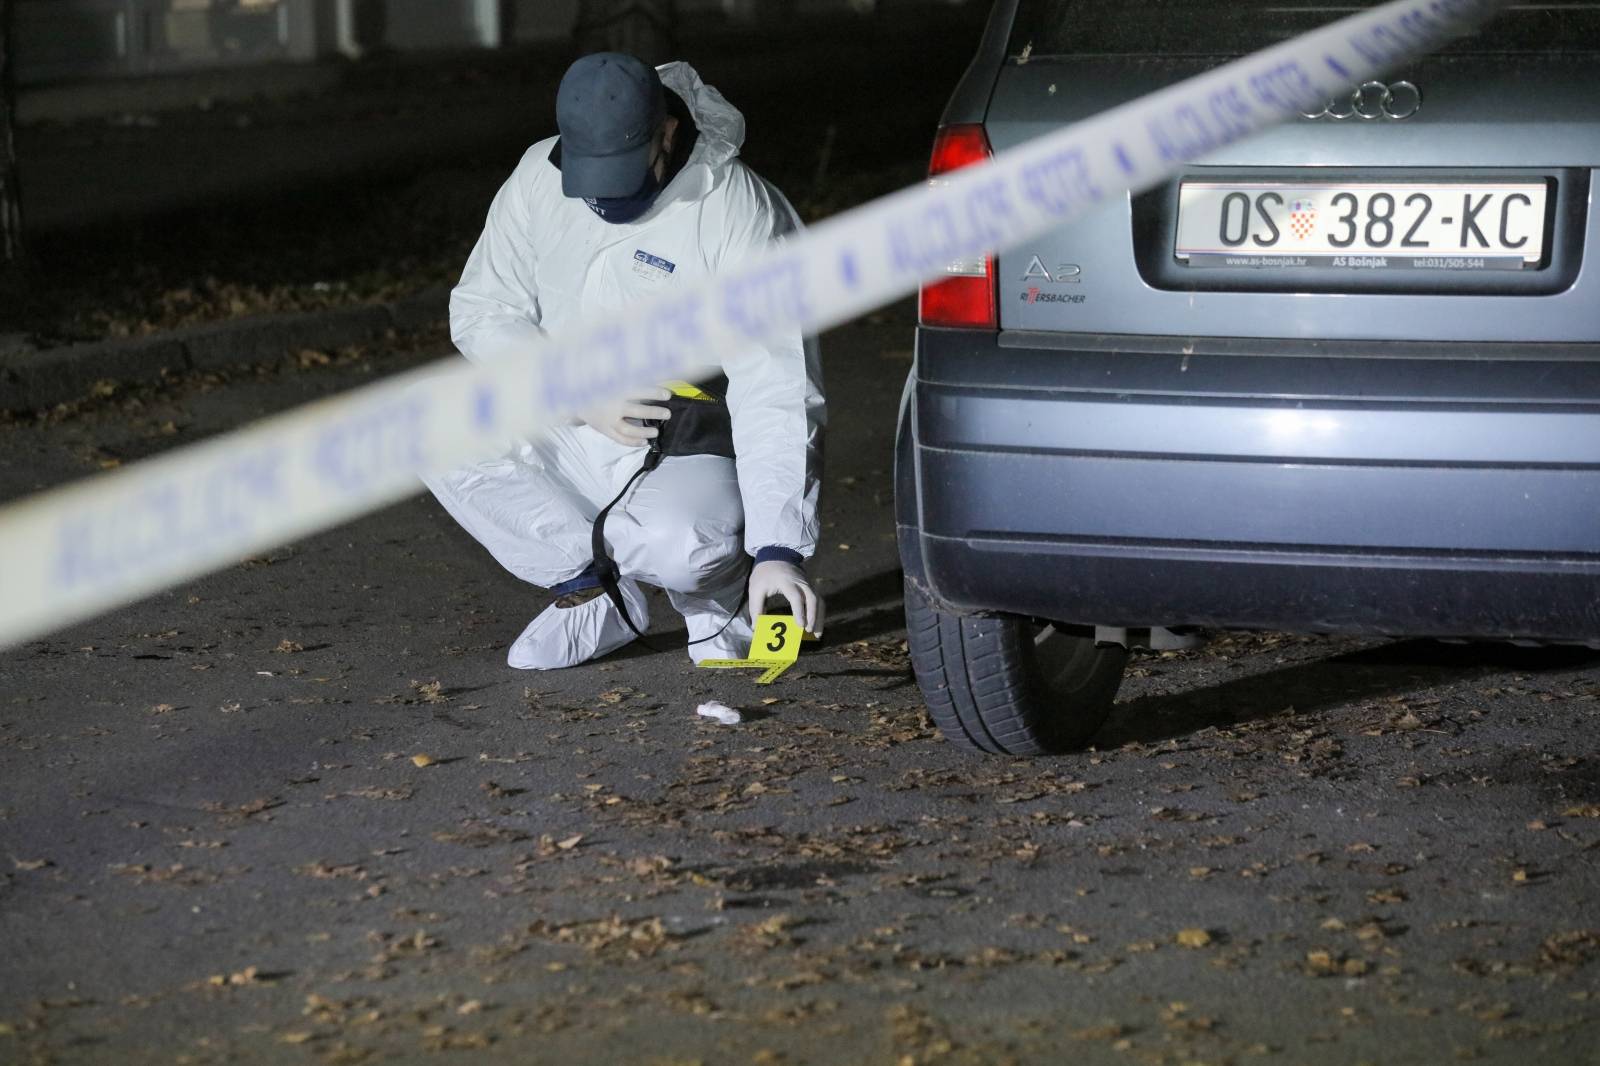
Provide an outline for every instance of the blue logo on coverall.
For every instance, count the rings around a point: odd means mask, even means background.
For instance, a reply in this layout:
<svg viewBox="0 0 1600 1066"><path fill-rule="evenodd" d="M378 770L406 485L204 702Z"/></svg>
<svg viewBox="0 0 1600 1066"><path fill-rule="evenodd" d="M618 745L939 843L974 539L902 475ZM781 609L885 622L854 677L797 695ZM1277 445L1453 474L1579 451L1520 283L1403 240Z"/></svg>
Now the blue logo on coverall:
<svg viewBox="0 0 1600 1066"><path fill-rule="evenodd" d="M667 260L641 250L636 250L633 254L633 258L637 262L670 274L674 272L676 268L675 264Z"/></svg>

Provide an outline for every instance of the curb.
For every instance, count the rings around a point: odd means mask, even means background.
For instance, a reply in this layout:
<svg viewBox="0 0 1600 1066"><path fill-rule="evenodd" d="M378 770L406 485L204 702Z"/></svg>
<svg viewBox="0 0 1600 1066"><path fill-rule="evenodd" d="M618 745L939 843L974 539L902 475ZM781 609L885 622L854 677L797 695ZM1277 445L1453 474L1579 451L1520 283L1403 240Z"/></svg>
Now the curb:
<svg viewBox="0 0 1600 1066"><path fill-rule="evenodd" d="M97 383L108 380L123 384L155 384L171 373L212 370L273 360L293 351L308 348L336 348L381 338L391 332L409 333L447 322L449 288L439 287L381 304L334 308L318 311L250 316L138 338L87 343L21 353L0 359L0 411L34 411L77 400L89 394Z"/></svg>

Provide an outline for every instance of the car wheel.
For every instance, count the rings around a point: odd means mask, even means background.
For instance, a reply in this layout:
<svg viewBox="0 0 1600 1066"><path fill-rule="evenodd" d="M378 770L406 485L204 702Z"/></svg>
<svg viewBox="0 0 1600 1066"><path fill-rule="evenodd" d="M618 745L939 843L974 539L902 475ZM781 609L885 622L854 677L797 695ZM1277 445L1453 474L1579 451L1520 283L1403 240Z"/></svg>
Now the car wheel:
<svg viewBox="0 0 1600 1066"><path fill-rule="evenodd" d="M931 716L949 741L997 754L1035 755L1083 747L1109 715L1128 655L1121 647L1096 647L1092 639L1059 631L1054 626L1011 615L959 615L937 609L908 580L904 589L911 661Z"/></svg>

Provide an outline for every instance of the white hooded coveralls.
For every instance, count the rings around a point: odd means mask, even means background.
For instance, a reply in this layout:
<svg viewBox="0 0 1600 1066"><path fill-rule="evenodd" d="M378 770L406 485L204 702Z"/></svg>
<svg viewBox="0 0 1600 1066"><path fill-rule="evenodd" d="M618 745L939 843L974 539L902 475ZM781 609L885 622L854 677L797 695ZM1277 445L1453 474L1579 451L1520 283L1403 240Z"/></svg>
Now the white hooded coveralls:
<svg viewBox="0 0 1600 1066"><path fill-rule="evenodd" d="M658 68L663 85L684 100L700 133L691 155L645 215L630 223L608 224L581 200L562 195L560 170L549 159L556 137L533 144L494 199L484 230L449 301L452 339L470 360L527 353L536 338L584 320L628 310L644 297L692 283L761 249L800 225L785 197L736 158L744 135L744 116L681 61ZM709 455L665 457L611 513L605 530L635 622L644 628L643 600L632 580L661 586L687 623L691 642L718 632L742 600L748 555L771 545L810 558L816 547L820 452L825 413L818 346L796 333L723 359L737 461ZM545 589L573 579L590 564L592 520L643 464L646 448L620 445L586 425L559 427L501 457L428 479L428 486L453 517L516 577ZM748 622L741 616L716 639L690 646L693 658L743 656L751 640ZM511 665L527 665L513 645Z"/></svg>

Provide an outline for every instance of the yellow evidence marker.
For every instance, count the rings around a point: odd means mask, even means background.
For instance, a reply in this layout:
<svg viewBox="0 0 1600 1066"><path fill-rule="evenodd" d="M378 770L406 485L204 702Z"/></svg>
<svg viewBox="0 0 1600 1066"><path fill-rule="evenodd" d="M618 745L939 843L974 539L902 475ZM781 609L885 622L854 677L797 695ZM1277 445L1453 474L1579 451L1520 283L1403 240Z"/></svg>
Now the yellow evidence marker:
<svg viewBox="0 0 1600 1066"><path fill-rule="evenodd" d="M677 397L701 401L716 402L717 398L691 383L682 381L670 381L663 383L662 387L666 388Z"/></svg>
<svg viewBox="0 0 1600 1066"><path fill-rule="evenodd" d="M720 669L760 669L764 672L755 680L759 684L770 684L796 663L802 641L819 641L821 637L804 632L790 615L764 615L757 617L750 651L746 659L707 659L698 664L701 668Z"/></svg>

